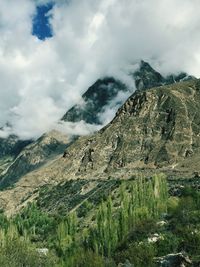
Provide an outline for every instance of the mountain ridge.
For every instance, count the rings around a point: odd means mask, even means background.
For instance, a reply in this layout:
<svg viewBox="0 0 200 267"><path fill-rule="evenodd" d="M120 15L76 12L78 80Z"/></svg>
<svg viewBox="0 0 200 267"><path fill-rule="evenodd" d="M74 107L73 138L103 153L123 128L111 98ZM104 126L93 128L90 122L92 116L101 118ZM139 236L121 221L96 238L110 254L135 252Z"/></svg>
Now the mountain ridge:
<svg viewBox="0 0 200 267"><path fill-rule="evenodd" d="M200 172L198 161L199 156L200 132L200 118L197 111L200 109L200 84L199 80L193 80L155 88L145 91L138 91L133 94L118 111L114 119L106 126L94 135L79 138L68 147L63 156L61 155L52 161L38 169L27 174L20 179L14 186L14 188L6 191L0 192L0 198L4 207L7 211L12 213L36 196L39 189L42 185L49 184L55 185L63 181L71 180L78 181L79 179L94 180L105 180L113 178L118 179L128 179L140 173L148 176L154 173L163 172L175 178L185 177L192 178L194 171Z"/></svg>

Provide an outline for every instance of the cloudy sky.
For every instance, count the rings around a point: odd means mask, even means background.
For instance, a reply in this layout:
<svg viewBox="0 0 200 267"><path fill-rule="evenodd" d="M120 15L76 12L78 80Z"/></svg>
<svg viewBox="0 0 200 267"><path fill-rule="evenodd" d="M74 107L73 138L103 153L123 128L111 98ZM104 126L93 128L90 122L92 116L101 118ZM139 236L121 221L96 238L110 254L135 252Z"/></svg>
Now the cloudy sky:
<svg viewBox="0 0 200 267"><path fill-rule="evenodd" d="M142 59L147 61L164 74L171 72L185 71L200 78L200 0L57 0L53 1L43 0L0 0L0 127L9 122L12 126L12 132L25 139L39 136L54 127L57 122L70 107L79 100L82 93L98 78L108 75L114 75L129 83L126 74ZM4 132L0 131L1 136L10 131L10 127L4 127Z"/></svg>

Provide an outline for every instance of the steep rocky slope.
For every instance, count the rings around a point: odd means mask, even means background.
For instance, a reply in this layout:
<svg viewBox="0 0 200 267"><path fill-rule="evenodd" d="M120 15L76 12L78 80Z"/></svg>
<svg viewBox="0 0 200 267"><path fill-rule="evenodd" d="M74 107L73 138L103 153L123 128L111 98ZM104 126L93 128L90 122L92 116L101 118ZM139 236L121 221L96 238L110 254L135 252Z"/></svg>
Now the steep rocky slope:
<svg viewBox="0 0 200 267"><path fill-rule="evenodd" d="M159 87L144 91L135 92L118 111L116 116L111 123L94 135L80 138L69 146L64 155L34 171L22 177L14 186L14 188L0 193L0 198L2 207L6 208L8 212L13 212L27 201L35 197L40 186L47 184L51 184L55 185L60 182L72 179L76 181L80 179L91 180L121 178L126 179L143 172L148 176L156 172L166 172L168 176L177 177L192 177L194 172L200 172L199 160L200 150L200 118L199 114L200 106L200 83L197 79L191 81L183 82L172 85ZM6 184L6 177L4 181Z"/></svg>
<svg viewBox="0 0 200 267"><path fill-rule="evenodd" d="M45 134L28 146L25 145L32 143L29 141L20 141L15 137L10 136L9 138L0 140L0 187L3 188L11 185L19 179L23 175L39 167L46 162L61 153L63 153L67 145L77 137L64 136L61 132L53 131ZM123 97L118 100L118 94L121 93L126 95L128 88L123 83L112 78L105 78L98 81L89 88L83 96L83 99L86 101L84 106L76 105L67 112L63 118L64 121L77 122L83 120L87 123L94 124L101 124L99 115L103 112L109 103L113 101L112 105L116 106L115 109L123 104ZM128 95L130 95L129 91Z"/></svg>

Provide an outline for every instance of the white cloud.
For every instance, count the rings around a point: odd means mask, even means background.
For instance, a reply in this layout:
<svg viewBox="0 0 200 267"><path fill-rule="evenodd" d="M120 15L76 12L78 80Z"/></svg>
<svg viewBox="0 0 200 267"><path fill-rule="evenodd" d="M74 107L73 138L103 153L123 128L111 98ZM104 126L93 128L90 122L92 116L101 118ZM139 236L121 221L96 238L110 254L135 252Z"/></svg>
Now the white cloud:
<svg viewBox="0 0 200 267"><path fill-rule="evenodd" d="M194 0L89 0L77 0L73 1L61 0L55 1L51 21L54 37L42 42L32 35L32 18L36 11L36 4L48 3L48 0L0 0L0 122L0 126L9 121L13 126L13 132L24 138L37 137L54 126L70 106L79 101L82 93L97 79L105 75L114 75L131 84L132 82L125 74L142 59L149 61L153 66L164 73L183 71L200 77L200 36L199 32L200 18L200 0Z"/></svg>
<svg viewBox="0 0 200 267"><path fill-rule="evenodd" d="M55 129L65 134L70 135L70 136L75 135L79 136L86 135L93 133L96 131L101 130L99 129L103 126L91 124L86 123L82 120L83 121L72 123L74 122L68 122L60 121L60 122L56 124Z"/></svg>

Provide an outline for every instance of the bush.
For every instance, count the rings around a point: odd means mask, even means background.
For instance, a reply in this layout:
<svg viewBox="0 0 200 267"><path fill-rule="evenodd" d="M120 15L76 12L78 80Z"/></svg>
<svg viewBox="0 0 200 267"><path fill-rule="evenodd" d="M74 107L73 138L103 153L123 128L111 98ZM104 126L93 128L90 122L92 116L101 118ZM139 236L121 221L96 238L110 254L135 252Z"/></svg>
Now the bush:
<svg viewBox="0 0 200 267"><path fill-rule="evenodd" d="M7 267L17 267L21 266L32 267L47 267L54 266L56 265L56 261L54 257L50 255L46 256L44 255L40 255L36 250L36 248L31 246L30 243L25 242L24 240L20 240L20 238L16 237L14 238L6 238L6 240L3 247L1 247L0 254L0 266Z"/></svg>
<svg viewBox="0 0 200 267"><path fill-rule="evenodd" d="M153 245L146 242L141 242L139 243L131 243L127 249L123 251L119 252L115 255L115 259L117 263L123 263L128 259L134 266L135 267L154 267L154 258L156 255L157 254L156 249Z"/></svg>
<svg viewBox="0 0 200 267"><path fill-rule="evenodd" d="M172 253L177 253L179 248L180 243L180 239L176 237L177 236L169 232L163 235L163 239L158 240L158 242L156 242L157 250L157 255L159 256L163 256Z"/></svg>
<svg viewBox="0 0 200 267"><path fill-rule="evenodd" d="M105 258L97 254L92 251L88 250L89 251L81 250L77 250L76 254L65 260L65 267L116 267L115 263L111 260Z"/></svg>

